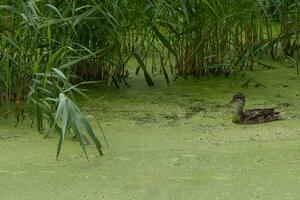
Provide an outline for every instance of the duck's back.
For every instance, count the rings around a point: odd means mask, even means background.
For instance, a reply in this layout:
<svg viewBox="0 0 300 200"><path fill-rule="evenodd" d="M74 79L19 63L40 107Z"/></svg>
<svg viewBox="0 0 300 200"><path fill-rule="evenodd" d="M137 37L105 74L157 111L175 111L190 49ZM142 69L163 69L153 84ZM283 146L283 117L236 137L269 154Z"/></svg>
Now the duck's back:
<svg viewBox="0 0 300 200"><path fill-rule="evenodd" d="M250 124L262 123L272 121L279 119L280 115L279 115L280 113L274 111L274 108L267 108L265 109L253 109L247 110L244 112L244 116L243 123Z"/></svg>

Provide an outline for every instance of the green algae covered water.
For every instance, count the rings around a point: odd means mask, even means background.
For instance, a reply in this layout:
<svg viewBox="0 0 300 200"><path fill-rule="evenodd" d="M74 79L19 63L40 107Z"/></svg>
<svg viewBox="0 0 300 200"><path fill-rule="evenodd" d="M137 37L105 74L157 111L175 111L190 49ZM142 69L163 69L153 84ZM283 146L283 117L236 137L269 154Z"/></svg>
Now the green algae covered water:
<svg viewBox="0 0 300 200"><path fill-rule="evenodd" d="M156 77L156 88L148 88L142 80L133 79L131 88L123 88L119 90L99 87L89 93L93 100L86 102L85 111L100 120L107 137L110 147L104 146L105 156L100 158L92 144L88 148L91 163L87 162L78 144L69 138L64 144L60 161L55 160L56 147L58 139L55 135L48 139L43 139L34 129L30 129L30 122L25 123L14 129L14 120L0 121L0 199L11 200L69 199L142 200L167 200L250 199L298 199L300 195L299 187L300 177L300 77L295 74L295 69L278 66L271 70L258 70L246 74L251 78L263 85L263 87L251 82L247 89L240 86L244 83L238 78L204 78L200 80L179 80L166 87L164 81ZM231 122L233 107L224 105L235 92L243 92L246 97L246 107L253 108L274 107L282 113L283 120L257 125L236 125ZM98 133L96 120L92 119L92 123Z"/></svg>

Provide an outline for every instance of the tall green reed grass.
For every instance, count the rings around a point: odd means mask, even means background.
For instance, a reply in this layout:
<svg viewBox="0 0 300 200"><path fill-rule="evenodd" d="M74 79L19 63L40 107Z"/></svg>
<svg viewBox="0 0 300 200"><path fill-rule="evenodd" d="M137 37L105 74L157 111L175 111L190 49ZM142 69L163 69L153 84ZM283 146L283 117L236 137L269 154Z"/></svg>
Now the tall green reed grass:
<svg viewBox="0 0 300 200"><path fill-rule="evenodd" d="M254 70L256 63L261 64L257 56L267 56L275 60L288 59L293 60L299 74L299 47L300 19L299 2L292 0L257 0L253 1L247 0L189 0L134 0L130 1L106 0L102 1L96 0L79 1L69 0L65 1L51 0L42 1L38 0L2 0L0 6L0 102L4 110L3 114L16 113L20 121L28 109L33 110L38 131L46 135L56 129L61 135L58 151L59 154L65 134L71 131L78 136L82 145L82 130L87 131L89 135L95 138L92 130L77 104L76 94L84 95L77 84L100 80L104 80L118 87L122 84L129 86L127 79L129 75L128 61L135 58L137 65L136 73L143 73L149 86L154 86L154 82L151 77L151 72L159 71L169 84L171 79L194 77L199 78L208 74L228 76L242 70ZM100 154L101 144L94 140ZM82 124L78 128L75 124Z"/></svg>

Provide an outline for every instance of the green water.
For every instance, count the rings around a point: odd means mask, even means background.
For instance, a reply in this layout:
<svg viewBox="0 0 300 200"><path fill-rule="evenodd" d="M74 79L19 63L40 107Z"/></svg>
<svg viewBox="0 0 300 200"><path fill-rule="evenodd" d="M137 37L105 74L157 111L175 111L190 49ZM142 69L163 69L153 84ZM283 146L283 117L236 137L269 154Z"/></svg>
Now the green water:
<svg viewBox="0 0 300 200"><path fill-rule="evenodd" d="M49 139L44 139L33 129L29 129L29 122L12 129L13 121L0 121L0 199L10 200L71 199L90 199L125 200L129 199L148 200L189 200L226 199L230 200L241 199L299 199L300 165L300 77L295 74L295 69L288 69L277 66L274 70L258 70L246 75L266 86L257 88L251 85L247 89L239 87L242 83L239 79L215 78L206 78L199 80L177 81L167 87L159 76L155 76L157 87L148 89L143 80L131 79L132 88L112 89L97 89L90 93L92 100L86 103L85 111L100 119L111 148L104 145L104 157L98 157L94 145L89 145L88 150L91 162L87 162L78 144L69 138L65 141L60 161L55 160L57 137L53 136ZM258 125L236 125L231 122L233 107L224 105L235 92L243 92L247 98L246 107L276 107L282 114L284 120ZM93 125L98 131L96 121L91 119Z"/></svg>

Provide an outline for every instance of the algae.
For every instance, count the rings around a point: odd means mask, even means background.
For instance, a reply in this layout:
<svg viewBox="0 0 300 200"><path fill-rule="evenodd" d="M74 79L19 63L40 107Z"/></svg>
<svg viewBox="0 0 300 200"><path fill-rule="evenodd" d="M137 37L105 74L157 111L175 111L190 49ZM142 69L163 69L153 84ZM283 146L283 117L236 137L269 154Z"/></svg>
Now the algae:
<svg viewBox="0 0 300 200"><path fill-rule="evenodd" d="M0 183L1 199L9 200L42 199L127 199L190 199L295 199L299 198L300 166L300 152L299 148L300 138L300 76L295 75L295 70L272 64L276 69L266 70L259 69L245 74L265 86L242 88L243 79L221 78L207 77L200 80L178 80L167 87L159 76L154 76L156 88L150 88L139 78L131 78L131 88L124 87L118 90L99 86L89 93L93 100L86 102L85 111L100 120L111 147L104 146L105 157L99 157L94 146L90 145L88 151L91 162L87 163L79 145L70 139L66 140L60 161L55 161L57 138L41 139L34 129L30 129L30 122L25 122L15 129L13 120L1 121L0 138ZM283 120L270 123L254 125L239 125L231 123L231 116L234 111L232 107L224 105L235 92L243 92L247 98L246 107L274 107L282 113ZM97 120L91 119L93 126L97 129Z"/></svg>

